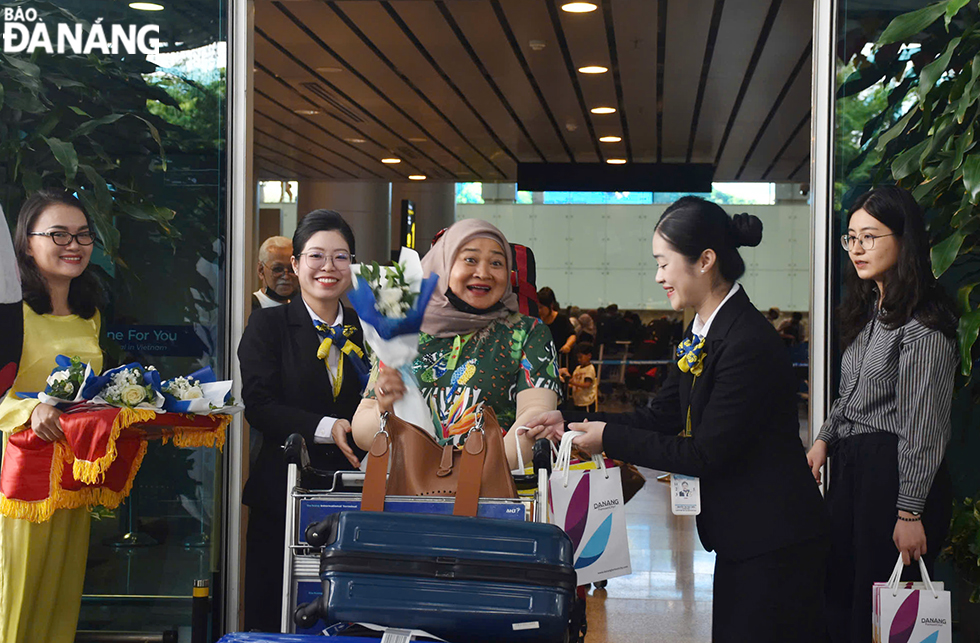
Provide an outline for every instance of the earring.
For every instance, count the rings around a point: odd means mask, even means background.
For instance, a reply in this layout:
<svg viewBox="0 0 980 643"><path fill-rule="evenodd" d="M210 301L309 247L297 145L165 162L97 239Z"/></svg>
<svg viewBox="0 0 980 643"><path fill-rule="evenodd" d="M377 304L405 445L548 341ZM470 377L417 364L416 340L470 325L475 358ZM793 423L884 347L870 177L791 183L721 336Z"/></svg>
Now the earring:
<svg viewBox="0 0 980 643"><path fill-rule="evenodd" d="M700 272L703 273L706 271L703 269L702 268Z"/></svg>

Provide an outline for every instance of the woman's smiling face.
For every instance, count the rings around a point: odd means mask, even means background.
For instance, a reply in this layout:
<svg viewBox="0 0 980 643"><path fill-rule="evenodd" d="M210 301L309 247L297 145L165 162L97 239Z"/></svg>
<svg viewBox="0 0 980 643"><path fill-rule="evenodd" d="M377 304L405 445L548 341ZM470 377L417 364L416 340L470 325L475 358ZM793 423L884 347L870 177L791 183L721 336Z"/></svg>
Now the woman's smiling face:
<svg viewBox="0 0 980 643"><path fill-rule="evenodd" d="M49 236L30 236L29 240L28 253L32 257L45 280L49 282L63 280L68 281L81 275L89 263L94 245L81 245L74 239L66 246L57 246ZM49 233L62 231L74 234L90 231L85 215L80 209L65 204L56 203L49 206L36 218L31 233Z"/></svg>
<svg viewBox="0 0 980 643"><path fill-rule="evenodd" d="M477 238L466 242L458 252L452 265L449 278L449 287L456 296L475 308L486 309L494 305L503 297L510 282L505 254L499 243L490 238Z"/></svg>
<svg viewBox="0 0 980 643"><path fill-rule="evenodd" d="M695 266L688 261L686 257L675 249L658 231L654 234L652 244L652 253L657 262L658 268L656 275L656 281L667 291L667 295L673 310L678 311L694 306L704 295L704 284L696 277Z"/></svg>

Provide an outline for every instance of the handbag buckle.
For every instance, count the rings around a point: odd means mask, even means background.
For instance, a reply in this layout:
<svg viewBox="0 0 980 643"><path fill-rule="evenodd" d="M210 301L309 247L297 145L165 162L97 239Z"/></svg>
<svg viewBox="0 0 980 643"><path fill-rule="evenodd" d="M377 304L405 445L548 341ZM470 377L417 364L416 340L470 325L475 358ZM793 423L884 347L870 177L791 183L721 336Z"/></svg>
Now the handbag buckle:
<svg viewBox="0 0 980 643"><path fill-rule="evenodd" d="M380 422L379 429L378 433L382 433L388 436L389 434L386 428L389 412L385 411L380 414Z"/></svg>
<svg viewBox="0 0 980 643"><path fill-rule="evenodd" d="M484 427L485 425L483 413L483 406L481 402L476 411L476 414L474 426L467 432L467 435L475 431L479 431L480 433L484 433Z"/></svg>

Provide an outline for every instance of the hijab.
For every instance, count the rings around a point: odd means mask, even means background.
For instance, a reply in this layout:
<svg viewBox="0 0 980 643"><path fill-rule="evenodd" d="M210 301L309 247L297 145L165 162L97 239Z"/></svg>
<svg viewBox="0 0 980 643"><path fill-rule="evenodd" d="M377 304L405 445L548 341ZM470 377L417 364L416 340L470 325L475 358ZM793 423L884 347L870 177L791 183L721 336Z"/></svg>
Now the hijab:
<svg viewBox="0 0 980 643"><path fill-rule="evenodd" d="M464 219L449 227L422 259L422 267L425 272L439 275L439 283L427 306L421 327L421 331L436 337L452 337L458 335L465 335L484 328L497 319L502 319L519 310L517 297L510 287L509 278L512 268L512 257L509 244L501 231L488 222L476 219ZM508 280L504 294L499 301L502 306L493 307L482 313L466 312L463 307L453 303L448 295L450 273L457 254L466 243L477 238L487 238L496 241L505 255Z"/></svg>

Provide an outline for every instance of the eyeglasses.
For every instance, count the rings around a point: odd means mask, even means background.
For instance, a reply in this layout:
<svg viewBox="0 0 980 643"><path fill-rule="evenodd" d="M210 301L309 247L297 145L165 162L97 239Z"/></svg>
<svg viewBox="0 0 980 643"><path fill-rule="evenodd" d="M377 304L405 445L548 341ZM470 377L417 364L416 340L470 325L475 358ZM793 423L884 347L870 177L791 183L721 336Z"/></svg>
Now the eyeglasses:
<svg viewBox="0 0 980 643"><path fill-rule="evenodd" d="M296 256L305 256L307 266L312 270L320 270L325 264L329 258L335 268L342 269L348 268L353 260L353 255L346 252L337 252L331 255L315 251L302 253Z"/></svg>
<svg viewBox="0 0 980 643"><path fill-rule="evenodd" d="M866 234L859 236L852 236L846 234L841 236L841 244L844 249L850 251L853 249L856 242L860 242L861 247L865 250L872 250L875 244L875 240L878 238L893 236L893 234L879 235Z"/></svg>
<svg viewBox="0 0 980 643"><path fill-rule="evenodd" d="M45 236L50 238L58 246L69 246L73 240L82 246L88 246L93 244L96 240L95 234L89 231L84 231L74 234L64 231L55 231L53 232L30 232L28 236Z"/></svg>
<svg viewBox="0 0 980 643"><path fill-rule="evenodd" d="M276 278L280 277L287 273L290 274L295 274L291 266L287 265L278 264L269 268L270 273Z"/></svg>

